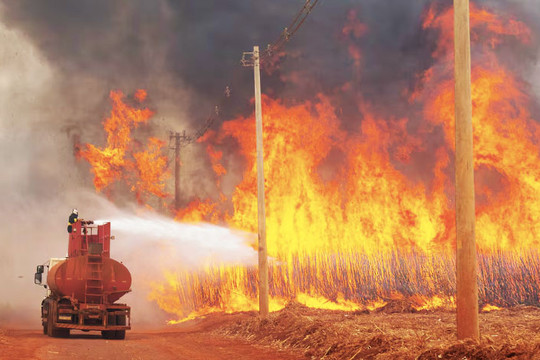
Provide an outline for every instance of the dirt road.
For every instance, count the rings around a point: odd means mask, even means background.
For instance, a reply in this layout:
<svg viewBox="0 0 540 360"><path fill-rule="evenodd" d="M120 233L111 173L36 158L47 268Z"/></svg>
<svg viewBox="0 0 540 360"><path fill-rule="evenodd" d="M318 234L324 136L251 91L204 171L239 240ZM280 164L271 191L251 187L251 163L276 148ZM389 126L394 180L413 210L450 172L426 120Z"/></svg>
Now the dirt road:
<svg viewBox="0 0 540 360"><path fill-rule="evenodd" d="M87 333L75 331L69 338L53 338L43 335L41 330L24 330L4 328L0 328L0 359L74 360L120 359L141 360L145 359L160 360L178 359L203 360L231 360L255 359L268 360L290 360L303 358L303 356L285 352L280 352L270 348L259 345L253 345L241 340L231 340L210 331L221 320L214 318L209 321L204 321L200 323L168 328L158 331L141 331L133 330L128 332L125 340L105 340L96 332Z"/></svg>

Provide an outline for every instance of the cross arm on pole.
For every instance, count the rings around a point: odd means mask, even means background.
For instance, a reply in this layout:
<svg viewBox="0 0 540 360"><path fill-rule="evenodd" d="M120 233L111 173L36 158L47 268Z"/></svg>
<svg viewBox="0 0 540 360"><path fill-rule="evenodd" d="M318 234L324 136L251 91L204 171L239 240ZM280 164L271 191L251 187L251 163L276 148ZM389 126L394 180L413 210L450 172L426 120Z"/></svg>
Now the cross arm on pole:
<svg viewBox="0 0 540 360"><path fill-rule="evenodd" d="M254 52L243 52L242 57L240 63L241 61L242 66L247 67L253 67L255 63L255 56Z"/></svg>

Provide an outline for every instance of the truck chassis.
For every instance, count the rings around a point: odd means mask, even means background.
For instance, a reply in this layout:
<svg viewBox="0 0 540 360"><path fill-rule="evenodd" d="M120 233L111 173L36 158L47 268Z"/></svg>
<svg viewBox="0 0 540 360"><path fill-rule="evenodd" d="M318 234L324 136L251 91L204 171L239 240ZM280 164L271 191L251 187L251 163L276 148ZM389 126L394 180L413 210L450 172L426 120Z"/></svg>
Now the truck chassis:
<svg viewBox="0 0 540 360"><path fill-rule="evenodd" d="M69 297L56 298L51 295L42 301L41 308L41 317L43 329L43 333L52 337L68 337L71 330L94 331L100 331L104 339L124 339L127 330L131 329L130 307L124 304L81 304Z"/></svg>

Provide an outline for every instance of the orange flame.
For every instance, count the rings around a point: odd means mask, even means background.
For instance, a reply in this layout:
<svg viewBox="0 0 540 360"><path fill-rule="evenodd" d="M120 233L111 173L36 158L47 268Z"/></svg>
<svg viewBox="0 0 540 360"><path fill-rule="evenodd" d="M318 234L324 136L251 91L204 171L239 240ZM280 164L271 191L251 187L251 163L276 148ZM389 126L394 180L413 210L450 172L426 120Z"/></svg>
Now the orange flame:
<svg viewBox="0 0 540 360"><path fill-rule="evenodd" d="M78 157L87 160L91 166L91 171L94 175L94 185L98 192L109 188L115 181L124 180L132 192L135 192L137 199L141 204L145 202L146 196L153 195L162 198L169 196L165 191L165 181L170 175L167 169L167 158L161 154L164 142L155 138L149 138L147 150L135 152L135 143L131 136L132 130L145 123L155 114L148 108L138 109L129 105L124 102L124 95L119 91L110 91L110 98L113 104L110 116L104 121L103 125L107 135L107 146L103 149L87 143L84 149L79 151ZM146 91L139 89L133 97L140 103L146 99Z"/></svg>
<svg viewBox="0 0 540 360"><path fill-rule="evenodd" d="M481 312L488 312L497 311L501 310L501 308L497 306L486 304L488 305L483 306L481 310Z"/></svg>
<svg viewBox="0 0 540 360"><path fill-rule="evenodd" d="M472 82L473 118L477 205L477 230L478 242L483 249L502 249L529 248L538 246L540 198L538 196L540 189L540 171L536 165L539 160L539 150L536 141L540 128L537 122L533 120L528 109L532 107L524 84L518 80L514 74L499 63L491 47L483 47L472 67ZM453 80L447 75L451 70L451 61L448 66L426 80L424 84L425 117L434 125L443 127L448 148L454 149L454 89ZM473 30L477 28L488 28L490 34L484 42L488 42L492 45L500 44L505 38L512 37L523 43L530 42L530 30L521 22L511 19L504 20L486 10L473 6L471 10L471 25ZM451 26L452 11L448 10L438 17L430 18L424 26L439 28L442 33L448 33ZM452 56L452 51L439 46L437 55Z"/></svg>
<svg viewBox="0 0 540 360"><path fill-rule="evenodd" d="M150 138L148 144L148 149L142 152L134 153L133 156L135 160L135 169L137 174L133 189L136 193L137 199L142 203L144 200L143 196L152 194L160 198L164 198L169 196L165 189L165 181L170 174L166 171L167 167L167 158L162 155L162 149L165 145L165 142L155 138Z"/></svg>
<svg viewBox="0 0 540 360"><path fill-rule="evenodd" d="M454 228L452 170L454 135L452 10L439 11L432 5L426 13L423 26L426 31L439 30L440 38L433 56L439 62L419 77L419 84L410 101L422 103L426 121L416 134L408 132L409 119L380 119L361 99L358 106L362 119L357 135L344 133L329 99L321 94L316 101L287 107L281 101L263 97L264 144L268 251L273 259L270 278L272 299L279 302L294 298L315 307L354 308L363 304L402 297L409 297L417 310L454 306L455 280L453 250ZM539 149L534 140L540 129L528 111L530 104L524 87L511 72L498 63L494 50L503 43L515 39L524 44L530 42L531 32L522 22L497 15L473 4L471 11L473 43L478 54L473 65L473 90L477 208L477 243L484 256L480 265L481 281L480 295L483 299L501 305L539 301L524 287L539 288L538 276L518 286L519 272L538 261L538 254L526 252L526 260L521 263L510 253L495 250L529 250L538 247L540 215L540 186ZM196 275L177 273L174 289L183 289L182 296L165 286L159 293L160 302L179 301L172 311L182 317L193 311L210 311L205 307L210 304L213 312L235 305L237 309L256 309L256 270L237 267L219 267L219 276L216 269L205 269ZM215 216L221 207L208 200L186 212L213 214L202 219L225 222L231 226L255 232L257 215L254 126L253 118L240 118L224 123L218 135L209 138L209 154L214 160L224 139L231 137L237 141L246 163L243 180L229 197L235 211ZM426 139L441 131L445 140L435 148L433 171L429 182L414 180L399 170L420 152L426 152ZM518 296L495 286L502 280L492 277L506 267L516 269L508 279ZM356 15L351 13L343 34L360 36L367 30L355 24ZM220 290L212 300L205 298L217 286ZM361 56L356 49L351 55L358 66ZM238 295L252 300L249 306L238 300ZM499 297L490 293L495 288Z"/></svg>

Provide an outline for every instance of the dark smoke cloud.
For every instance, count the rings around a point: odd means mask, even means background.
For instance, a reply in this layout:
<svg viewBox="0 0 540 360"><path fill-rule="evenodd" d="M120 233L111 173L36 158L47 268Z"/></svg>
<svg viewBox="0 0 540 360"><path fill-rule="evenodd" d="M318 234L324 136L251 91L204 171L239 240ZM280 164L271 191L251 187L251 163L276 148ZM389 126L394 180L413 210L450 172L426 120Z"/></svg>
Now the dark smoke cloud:
<svg viewBox="0 0 540 360"><path fill-rule="evenodd" d="M24 0L4 3L3 22L26 33L51 64L67 78L88 78L102 80L104 90L112 88L129 89L147 87L154 99L164 95L161 80L155 78L156 73L166 74L176 88L194 91L196 101L187 103L192 117L205 116L228 82L234 82L233 91L244 105L251 94L251 73L239 66L241 52L250 50L255 43L262 48L277 38L304 2L280 0L270 2L220 1L159 1L150 3L142 0L129 2L101 1L85 1L79 2L59 1L37 2ZM341 85L350 78L351 60L339 34L350 9L358 9L359 19L368 25L370 35L359 41L367 49L364 54L366 72L361 79L366 95L374 97L381 93L395 93L395 82L407 79L425 64L418 63L418 49L426 46L415 41L420 15L427 1L367 1L322 1L312 13L303 28L287 46L289 56L278 73L265 80L265 92L280 94L284 92L292 98L301 99L312 96L314 91L321 91ZM279 74L301 71L305 82L290 84L279 81Z"/></svg>
<svg viewBox="0 0 540 360"><path fill-rule="evenodd" d="M305 2L282 0L258 2L206 0L202 1L94 1L55 1L39 2L23 0L4 2L3 22L27 35L52 66L59 71L59 81L67 82L68 89L76 86L76 79L100 83L97 96L102 100L97 106L106 106L106 94L109 89L117 88L129 91L139 87L147 88L153 100L160 105L170 99L182 106L169 109L184 114L182 121L195 126L204 120L227 85L231 85L234 94L232 115L239 110L248 111L250 107L246 100L251 97L251 73L238 65L242 51L249 51L256 44L262 47L273 41ZM369 30L363 38L355 40L362 50L362 72L358 91L378 108L400 113L407 104L401 90L411 86L415 74L431 65L430 54L436 37L423 34L420 27L420 18L430 0L407 2L397 0L321 1L303 27L286 47L288 55L278 71L271 76L263 78L266 93L292 100L302 100L313 97L314 93L338 88L352 77L352 60L347 52L346 40L340 34L349 10L356 9L360 21L366 24ZM533 20L538 13L533 1L500 0L489 4ZM298 73L301 80L282 82L290 73ZM352 114L344 120L356 120ZM444 5L452 1L438 1Z"/></svg>

